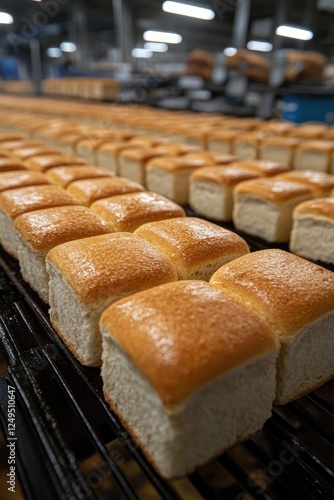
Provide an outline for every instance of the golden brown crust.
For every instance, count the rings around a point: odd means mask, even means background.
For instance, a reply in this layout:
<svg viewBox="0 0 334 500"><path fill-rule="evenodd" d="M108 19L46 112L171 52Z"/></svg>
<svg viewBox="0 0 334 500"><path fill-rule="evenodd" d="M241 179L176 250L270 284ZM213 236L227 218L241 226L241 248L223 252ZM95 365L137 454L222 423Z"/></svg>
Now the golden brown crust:
<svg viewBox="0 0 334 500"><path fill-rule="evenodd" d="M329 154L333 152L334 150L334 142L330 141L310 140L311 141L307 141L301 142L298 146L297 151L306 150L319 151L324 152Z"/></svg>
<svg viewBox="0 0 334 500"><path fill-rule="evenodd" d="M202 158L197 156L195 157L188 158L184 156L178 157L172 157L170 156L154 158L147 163L147 168L158 169L164 170L171 173L176 173L180 171L188 171L190 172L198 168L206 166L209 164L216 164L213 160L209 163L209 161Z"/></svg>
<svg viewBox="0 0 334 500"><path fill-rule="evenodd" d="M281 164L277 162L266 160L241 160L232 163L234 167L245 169L255 172L259 175L266 177L270 177L289 170L289 165Z"/></svg>
<svg viewBox="0 0 334 500"><path fill-rule="evenodd" d="M213 276L210 281L211 284L231 294L266 318L271 325L276 328L283 337L290 337L319 318L333 310L334 304L334 273L283 250L274 249L258 251L239 258L221 267Z"/></svg>
<svg viewBox="0 0 334 500"><path fill-rule="evenodd" d="M158 146L155 148L145 147L131 148L120 151L119 156L121 159L123 158L134 161L145 163L152 158L160 156L165 153L159 152Z"/></svg>
<svg viewBox="0 0 334 500"><path fill-rule="evenodd" d="M36 251L45 253L56 246L65 242L97 235L110 233L112 231L106 222L95 214L88 208L80 206L65 206L63 207L56 207L23 214L19 216L15 219L14 225L21 235L31 246Z"/></svg>
<svg viewBox="0 0 334 500"><path fill-rule="evenodd" d="M269 146L271 145L285 147L290 149L294 149L299 145L300 141L296 138L292 137L280 136L270 136L272 137L263 138L262 143L262 147Z"/></svg>
<svg viewBox="0 0 334 500"><path fill-rule="evenodd" d="M25 161L25 163L29 169L36 170L41 172L45 172L50 169L56 167L60 166L73 165L83 165L86 163L84 160L74 156L59 153L55 155L43 155L32 157Z"/></svg>
<svg viewBox="0 0 334 500"><path fill-rule="evenodd" d="M19 161L15 161L7 157L1 157L0 160L0 173L15 171L27 170L27 168L24 164Z"/></svg>
<svg viewBox="0 0 334 500"><path fill-rule="evenodd" d="M262 132L270 135L274 135L276 134L281 135L285 135L287 132L295 127L295 124L291 122L277 121L266 121L262 123L261 123L257 126L257 130L262 131Z"/></svg>
<svg viewBox="0 0 334 500"><path fill-rule="evenodd" d="M26 171L22 171L10 172L5 172L0 174L0 192L10 189L39 185L45 185L50 183L46 177L42 173L36 172Z"/></svg>
<svg viewBox="0 0 334 500"><path fill-rule="evenodd" d="M71 165L73 166L62 167L58 167L52 168L46 172L45 176L49 179L49 181L55 184L58 184L64 188L68 186L72 182L87 179L97 179L100 177L115 177L114 173L104 168L96 167L89 165L77 165L79 166Z"/></svg>
<svg viewBox="0 0 334 500"><path fill-rule="evenodd" d="M299 214L303 214L308 215L308 214L326 218L334 222L334 198L318 198L313 200L307 201L300 204L295 208L294 212L294 216L298 216Z"/></svg>
<svg viewBox="0 0 334 500"><path fill-rule="evenodd" d="M211 182L224 188L232 187L241 182L252 179L258 177L258 174L254 172L240 168L227 165L229 166L215 166L211 167L211 166L200 168L194 171L191 175L191 180L194 181L198 180Z"/></svg>
<svg viewBox="0 0 334 500"><path fill-rule="evenodd" d="M294 182L281 180L273 178L260 178L247 181L241 183L236 186L234 191L236 195L245 194L262 198L275 203L283 203L302 196L312 196L312 190L305 185Z"/></svg>
<svg viewBox="0 0 334 500"><path fill-rule="evenodd" d="M22 136L18 134L12 133L0 133L0 143L5 142L13 141L22 140Z"/></svg>
<svg viewBox="0 0 334 500"><path fill-rule="evenodd" d="M302 138L307 138L314 139L322 137L328 130L328 126L321 124L304 124L295 127L289 131L287 133L288 136Z"/></svg>
<svg viewBox="0 0 334 500"><path fill-rule="evenodd" d="M149 241L170 258L177 268L183 270L187 270L202 263L204 267L208 261L221 258L225 256L248 253L249 249L247 243L240 237L234 233L217 225L201 219L193 217L182 217L145 224L138 228L134 233Z"/></svg>
<svg viewBox="0 0 334 500"><path fill-rule="evenodd" d="M92 204L91 209L110 223L115 231L133 231L143 224L150 222L158 221L170 218L181 217L185 217L185 212L180 206L168 199L158 194L151 192L140 192L117 196L109 198L103 199Z"/></svg>
<svg viewBox="0 0 334 500"><path fill-rule="evenodd" d="M324 196L330 193L330 192L334 187L334 175L309 170L301 171L295 171L293 170L276 176L277 179L285 180L289 181L298 182L304 184L308 186L319 194L319 196Z"/></svg>
<svg viewBox="0 0 334 500"><path fill-rule="evenodd" d="M108 333L156 391L165 407L173 409L197 390L233 369L240 368L254 358L276 350L277 346L276 336L262 320L230 298L205 282L193 280L176 282L160 286L119 301L105 310L101 317L100 324L101 329Z"/></svg>
<svg viewBox="0 0 334 500"><path fill-rule="evenodd" d="M144 191L144 187L134 181L121 177L112 176L99 179L94 179L80 180L72 182L67 188L68 193L78 198L83 203L88 206L98 200L115 196L138 192Z"/></svg>
<svg viewBox="0 0 334 500"><path fill-rule="evenodd" d="M220 130L212 130L208 136L209 140L221 139L224 140L228 141L232 141L241 133L234 130L224 129Z"/></svg>
<svg viewBox="0 0 334 500"><path fill-rule="evenodd" d="M133 145L134 144L140 147L150 148L158 146L166 141L160 138L152 136L148 136L141 135L133 137L129 140L129 144Z"/></svg>
<svg viewBox="0 0 334 500"><path fill-rule="evenodd" d="M57 149L44 146L38 146L34 147L31 147L19 149L15 149L15 150L11 152L11 157L14 159L22 160L23 161L35 156L44 155L42 156L56 155L58 156L60 152Z"/></svg>
<svg viewBox="0 0 334 500"><path fill-rule="evenodd" d="M47 185L41 186L34 186L8 190L0 193L0 207L9 217L14 218L24 213L41 209L69 205L77 205L79 202L59 186Z"/></svg>
<svg viewBox="0 0 334 500"><path fill-rule="evenodd" d="M35 141L27 139L21 139L23 140L13 141L5 141L1 143L0 144L0 150L6 152L6 151L10 152L16 150L16 149L25 148L45 146L43 144L37 141Z"/></svg>
<svg viewBox="0 0 334 500"><path fill-rule="evenodd" d="M54 248L48 253L47 258L59 271L71 287L81 303L93 305L111 296L115 297L129 294L155 286L159 284L177 280L176 270L169 260L161 254L148 242L130 233L114 233L106 235L91 237L62 244Z"/></svg>
<svg viewBox="0 0 334 500"><path fill-rule="evenodd" d="M128 149L126 148L133 149L137 148L139 147L135 144L131 145L129 141L121 141L119 142L107 143L103 143L98 149L99 154L100 153L109 153L113 155L117 154L118 153L123 150Z"/></svg>

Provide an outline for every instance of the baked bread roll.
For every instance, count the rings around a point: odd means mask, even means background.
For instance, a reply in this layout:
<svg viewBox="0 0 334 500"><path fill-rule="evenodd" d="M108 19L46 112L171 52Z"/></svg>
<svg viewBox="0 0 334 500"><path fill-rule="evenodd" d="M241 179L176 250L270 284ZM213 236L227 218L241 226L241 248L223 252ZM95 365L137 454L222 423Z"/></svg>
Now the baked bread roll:
<svg viewBox="0 0 334 500"><path fill-rule="evenodd" d="M33 186L7 190L0 193L0 242L3 247L12 257L17 258L16 243L15 232L13 226L14 219L21 214L47 208L79 204L78 201L59 186L40 185L38 186Z"/></svg>
<svg viewBox="0 0 334 500"><path fill-rule="evenodd" d="M315 198L319 197L323 197L330 196L331 190L334 189L334 175L327 174L322 172L317 172L309 170L303 170L297 171L293 170L276 176L275 178L278 179L296 182L306 185L312 189Z"/></svg>
<svg viewBox="0 0 334 500"><path fill-rule="evenodd" d="M232 154L233 150L233 143L236 138L240 132L233 130L221 129L223 130L214 130L209 133L207 144L208 150L213 152L227 154Z"/></svg>
<svg viewBox="0 0 334 500"><path fill-rule="evenodd" d="M249 252L248 244L240 237L234 233L202 219L190 217L177 218L144 224L137 229L134 233L149 241L161 252L169 257L177 269L179 280L199 279L208 281L214 272L225 263Z"/></svg>
<svg viewBox="0 0 334 500"><path fill-rule="evenodd" d="M112 230L104 220L99 217L86 207L78 206L66 206L64 207L56 207L23 214L17 217L14 222L14 226L16 233L17 254L23 279L35 290L44 302L48 303L49 299L48 275L46 271L45 260L46 254L53 248L58 245L66 242L88 237L110 233Z"/></svg>
<svg viewBox="0 0 334 500"><path fill-rule="evenodd" d="M109 170L113 172L118 176L120 172L119 159L119 154L123 151L129 149L134 149L139 147L135 144L130 145L129 141L120 141L122 142L106 143L102 144L96 151L96 164Z"/></svg>
<svg viewBox="0 0 334 500"><path fill-rule="evenodd" d="M27 171L21 170L23 171L12 171L8 172L0 173L0 192L12 189L31 186L44 185L51 184L43 173Z"/></svg>
<svg viewBox="0 0 334 500"><path fill-rule="evenodd" d="M79 180L70 183L67 188L68 193L77 198L80 203L84 205L89 206L98 200L115 196L144 191L143 186L133 181L120 177L115 177L112 175L109 177Z"/></svg>
<svg viewBox="0 0 334 500"><path fill-rule="evenodd" d="M310 139L308 140L321 139L325 135L328 130L328 126L323 124L315 123L307 123L297 126L296 126L287 132L287 136L292 137L303 140Z"/></svg>
<svg viewBox="0 0 334 500"><path fill-rule="evenodd" d="M114 173L106 169L94 166L86 165L80 165L76 166L74 165L72 166L61 166L52 168L47 171L45 175L51 183L60 185L61 187L66 188L71 183L79 180L83 180L114 177Z"/></svg>
<svg viewBox="0 0 334 500"><path fill-rule="evenodd" d="M271 136L273 137L263 138L261 146L259 152L259 157L264 160L268 160L278 162L282 164L288 165L292 168L294 161L294 157L295 151L300 141L298 139L290 137L281 137Z"/></svg>
<svg viewBox="0 0 334 500"><path fill-rule="evenodd" d="M146 165L149 160L161 156L167 156L165 152L160 151L157 145L157 148L145 148L147 147L128 149L124 150L119 153L119 175L126 178L130 179L146 187Z"/></svg>
<svg viewBox="0 0 334 500"><path fill-rule="evenodd" d="M253 172L262 177L271 177L276 176L281 173L289 171L288 165L279 162L266 160L240 160L233 163L232 167L239 168Z"/></svg>
<svg viewBox="0 0 334 500"><path fill-rule="evenodd" d="M184 210L180 206L168 199L156 193L150 192L134 192L129 194L123 194L119 196L114 196L97 201L90 206L92 210L107 221L114 231L123 231L132 232L140 226L149 222L159 221L172 218L185 216Z"/></svg>
<svg viewBox="0 0 334 500"><path fill-rule="evenodd" d="M49 275L50 305L50 319L53 326L80 362L88 366L99 366L101 362L102 343L98 325L101 313L112 303L127 295L164 283L177 280L177 273L169 259L158 252L153 245L141 238L129 233L117 233L93 237L70 242L59 245L49 252L46 259L47 271Z"/></svg>
<svg viewBox="0 0 334 500"><path fill-rule="evenodd" d="M212 152L206 152L202 152L188 153L182 156L186 160L201 160L205 161L207 165L226 165L230 164L235 161L237 161L237 157L233 155L216 153Z"/></svg>
<svg viewBox="0 0 334 500"><path fill-rule="evenodd" d="M34 170L41 172L47 172L49 169L60 166L77 165L83 165L85 164L84 160L74 156L59 153L54 155L44 155L34 156L30 158L25 160L25 164L29 169Z"/></svg>
<svg viewBox="0 0 334 500"><path fill-rule="evenodd" d="M294 123L286 121L267 120L262 123L259 123L256 130L260 131L264 134L268 136L273 135L277 135L281 136L285 135L296 126Z"/></svg>
<svg viewBox="0 0 334 500"><path fill-rule="evenodd" d="M45 146L40 142L27 139L21 139L16 141L9 140L11 141L4 141L0 143L0 151L10 154L14 151L20 149L34 147L40 147Z"/></svg>
<svg viewBox="0 0 334 500"><path fill-rule="evenodd" d="M263 136L262 134L256 131L246 133L241 133L236 136L233 142L232 150L234 155L240 159L249 160L255 160L259 155L259 150Z"/></svg>
<svg viewBox="0 0 334 500"><path fill-rule="evenodd" d="M333 165L334 161L333 157L334 149L334 142L326 141L316 141L314 140L301 143L296 150L293 168L297 170L310 170L328 173L333 171Z"/></svg>
<svg viewBox="0 0 334 500"><path fill-rule="evenodd" d="M290 250L294 253L312 260L317 260L334 265L334 198L319 198L314 200L302 203L297 206L293 213L293 224L290 242Z"/></svg>
<svg viewBox="0 0 334 500"><path fill-rule="evenodd" d="M16 171L20 171L27 170L27 168L23 163L19 161L15 161L7 157L6 157L0 157L0 173ZM1 156L1 152L0 155Z"/></svg>
<svg viewBox="0 0 334 500"><path fill-rule="evenodd" d="M201 281L183 281L156 287L117 302L104 311L101 317L100 326L103 339L103 361L102 368L103 390L106 399L123 424L161 475L168 478L179 477L193 472L195 468L258 431L270 416L275 392L276 363L278 344L275 335L264 321L216 289Z"/></svg>
<svg viewBox="0 0 334 500"><path fill-rule="evenodd" d="M119 142L119 141L123 140L123 135L121 132L113 133L115 134L106 133L104 138L102 132L100 137L89 137L83 138L79 140L76 146L76 153L86 161L86 162L94 165L97 161L97 152L100 147L104 144L112 143L115 141ZM98 132L96 135L99 136Z"/></svg>
<svg viewBox="0 0 334 500"><path fill-rule="evenodd" d="M255 252L228 263L215 273L209 282L240 302L265 320L277 332L281 345L277 368L276 404L285 404L310 392L334 376L334 344L333 340L334 306L334 273L282 250L275 249Z"/></svg>
<svg viewBox="0 0 334 500"><path fill-rule="evenodd" d="M2 133L4 132L0 133L0 143L13 141L22 140L22 136L18 134L12 133Z"/></svg>
<svg viewBox="0 0 334 500"><path fill-rule="evenodd" d="M25 161L32 157L36 157L41 155L46 156L59 155L60 152L58 150L44 146L38 146L16 149L10 153L10 157L15 160L21 161Z"/></svg>
<svg viewBox="0 0 334 500"><path fill-rule="evenodd" d="M189 196L189 181L191 173L197 169L207 165L208 161L201 158L187 158L184 156L180 157L170 157L154 158L147 163L146 170L146 182L148 190L156 192L180 204L187 204Z"/></svg>
<svg viewBox="0 0 334 500"><path fill-rule="evenodd" d="M236 228L250 235L259 237L269 242L286 242L289 240L292 223L292 214L293 210L296 205L313 197L313 193L311 189L304 184L288 181L279 180L272 178L260 178L254 180L246 181L239 184L235 187L234 194L233 221Z"/></svg>
<svg viewBox="0 0 334 500"><path fill-rule="evenodd" d="M232 220L233 200L233 192L234 188L238 183L258 177L255 172L231 165L229 166L216 166L212 167L210 166L197 169L191 174L189 188L189 204L197 213L207 218L222 221Z"/></svg>

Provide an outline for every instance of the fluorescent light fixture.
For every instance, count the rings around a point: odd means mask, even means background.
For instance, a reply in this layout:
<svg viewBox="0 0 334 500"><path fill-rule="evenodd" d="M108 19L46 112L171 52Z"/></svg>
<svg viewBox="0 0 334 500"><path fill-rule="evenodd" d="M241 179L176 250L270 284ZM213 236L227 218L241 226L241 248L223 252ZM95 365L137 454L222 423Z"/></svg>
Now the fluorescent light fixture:
<svg viewBox="0 0 334 500"><path fill-rule="evenodd" d="M12 24L14 21L13 16L5 12L0 12L0 24Z"/></svg>
<svg viewBox="0 0 334 500"><path fill-rule="evenodd" d="M148 58L152 57L153 54L152 51L145 48L134 48L131 53L133 57L140 58Z"/></svg>
<svg viewBox="0 0 334 500"><path fill-rule="evenodd" d="M224 50L224 55L228 56L232 56L236 54L237 53L237 49L234 47L226 47Z"/></svg>
<svg viewBox="0 0 334 500"><path fill-rule="evenodd" d="M47 49L47 56L53 58L58 58L62 56L62 51L57 47L51 47Z"/></svg>
<svg viewBox="0 0 334 500"><path fill-rule="evenodd" d="M182 39L182 36L176 33L149 30L144 33L143 37L145 41L154 42L160 42L164 43L177 44L181 43Z"/></svg>
<svg viewBox="0 0 334 500"><path fill-rule="evenodd" d="M172 1L165 1L162 7L165 12L192 17L199 19L206 20L210 20L214 19L215 15L214 11L210 9L191 5Z"/></svg>
<svg viewBox="0 0 334 500"><path fill-rule="evenodd" d="M247 48L250 50L265 52L268 52L272 50L273 49L273 45L269 42L265 42L261 41L252 40L247 43Z"/></svg>
<svg viewBox="0 0 334 500"><path fill-rule="evenodd" d="M296 39L303 40L311 40L313 37L313 32L312 32L308 30L291 26L284 25L280 25L282 26L277 27L276 32L277 35L283 36Z"/></svg>
<svg viewBox="0 0 334 500"><path fill-rule="evenodd" d="M77 50L77 46L75 43L67 41L65 41L60 44L60 48L62 52L67 52L69 53L74 52Z"/></svg>
<svg viewBox="0 0 334 500"><path fill-rule="evenodd" d="M144 44L144 48L153 52L167 52L168 50L168 45L165 43L151 42L147 42Z"/></svg>

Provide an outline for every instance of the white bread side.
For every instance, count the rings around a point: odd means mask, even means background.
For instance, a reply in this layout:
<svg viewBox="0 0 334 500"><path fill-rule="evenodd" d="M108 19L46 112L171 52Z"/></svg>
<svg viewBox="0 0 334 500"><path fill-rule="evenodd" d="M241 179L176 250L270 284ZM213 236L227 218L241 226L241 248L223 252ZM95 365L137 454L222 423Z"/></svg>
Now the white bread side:
<svg viewBox="0 0 334 500"><path fill-rule="evenodd" d="M313 194L310 188L302 184L270 178L271 179L259 179L243 182L237 185L234 192L233 221L237 229L249 234L259 237L269 242L284 242L289 241L290 234L292 226L292 215L294 207L300 203L311 198Z"/></svg>
<svg viewBox="0 0 334 500"><path fill-rule="evenodd" d="M103 341L103 356L102 375L104 386L104 395L127 429L141 447L147 457L164 477L171 478L191 473L196 468L257 431L270 416L275 390L276 361L278 344L272 331L257 317L206 283L199 281L184 281L157 287L117 302L102 314L100 325Z"/></svg>
<svg viewBox="0 0 334 500"><path fill-rule="evenodd" d="M210 283L256 313L270 325L276 332L281 344L278 365L276 403L284 404L312 391L334 376L334 345L333 338L334 316L334 273L292 254L281 250L274 249L255 252L239 258L223 266L212 276Z"/></svg>
<svg viewBox="0 0 334 500"><path fill-rule="evenodd" d="M98 323L101 313L112 303L123 297L144 289L163 283L177 280L176 270L169 260L157 251L153 245L139 237L129 233L117 233L87 238L62 244L54 248L46 256L46 266L49 277L49 287L50 319L53 326L82 364L89 366L99 366L101 362L101 356L102 344L99 332Z"/></svg>
<svg viewBox="0 0 334 500"><path fill-rule="evenodd" d="M302 203L295 208L293 215L293 226L291 234L290 247L290 251L296 254L312 260L317 260L334 265L334 198L318 198L317 200Z"/></svg>

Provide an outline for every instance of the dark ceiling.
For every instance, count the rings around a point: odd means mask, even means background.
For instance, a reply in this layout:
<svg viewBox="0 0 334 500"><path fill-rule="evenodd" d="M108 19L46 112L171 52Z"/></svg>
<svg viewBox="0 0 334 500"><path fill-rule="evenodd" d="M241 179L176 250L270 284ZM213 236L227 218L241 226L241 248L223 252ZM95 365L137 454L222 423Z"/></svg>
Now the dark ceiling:
<svg viewBox="0 0 334 500"><path fill-rule="evenodd" d="M43 0L39 2L31 0L0 0L0 11L10 12L15 20L14 25L0 25L0 50L4 53L14 53L25 57L29 49L29 41L35 37L39 40L43 55L48 47L57 45L66 38L79 43L85 62L108 58L117 44L117 32L118 24L115 20L112 0ZM143 46L142 34L147 29L157 29L177 31L183 38L182 44L171 47L167 55L159 56L161 60L171 60L175 54L185 54L193 48L202 48L212 52L219 52L225 47L231 45L233 26L237 0L182 1L212 8L216 11L215 19L208 22L162 12L162 0L127 0L132 19L132 26L127 41L129 46ZM307 27L314 32L314 38L305 44L305 49L318 50L329 56L334 56L334 0L286 0L287 10L285 18L285 24L296 24ZM249 25L248 38L272 41L277 12L277 6L282 0L252 0ZM281 47L299 47L295 40L289 39L281 39ZM332 5L332 10L318 9L324 4Z"/></svg>

